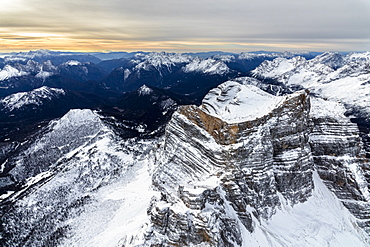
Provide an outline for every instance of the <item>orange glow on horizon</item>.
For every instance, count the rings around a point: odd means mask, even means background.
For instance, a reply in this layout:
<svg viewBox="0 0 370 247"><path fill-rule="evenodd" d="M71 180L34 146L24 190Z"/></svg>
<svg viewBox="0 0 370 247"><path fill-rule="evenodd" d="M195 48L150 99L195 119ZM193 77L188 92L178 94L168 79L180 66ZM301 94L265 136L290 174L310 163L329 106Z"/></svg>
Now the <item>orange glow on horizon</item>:
<svg viewBox="0 0 370 247"><path fill-rule="evenodd" d="M207 41L153 41L125 40L82 39L75 39L63 37L62 35L56 34L32 33L20 33L20 34L4 37L0 37L0 52L6 52L25 51L43 49L62 51L93 52L116 51L164 51L183 52L215 50L238 52L253 50L273 50L277 51L296 50L303 50L316 51L325 50L327 44L308 43L288 44L276 42L270 43L254 42L247 43L237 42L231 43L205 40Z"/></svg>

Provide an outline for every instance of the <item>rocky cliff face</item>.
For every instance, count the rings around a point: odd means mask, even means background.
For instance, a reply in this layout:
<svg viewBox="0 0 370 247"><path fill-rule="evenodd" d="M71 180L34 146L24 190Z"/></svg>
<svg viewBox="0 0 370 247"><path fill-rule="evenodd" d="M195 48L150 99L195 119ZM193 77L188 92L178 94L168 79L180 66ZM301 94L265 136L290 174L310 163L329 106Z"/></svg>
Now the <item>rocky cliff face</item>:
<svg viewBox="0 0 370 247"><path fill-rule="evenodd" d="M365 158L365 152L357 125L344 116L345 108L338 103L327 101L320 99L314 99L311 114L313 129L310 138L310 143L315 164L319 174L328 188L333 191L345 206L358 220L358 225L370 233L370 222L369 218L370 214L369 173L369 160Z"/></svg>
<svg viewBox="0 0 370 247"><path fill-rule="evenodd" d="M316 118L311 121L309 96L306 90L276 100L273 109L267 114L252 120L230 123L207 112L207 103L212 97L231 113L230 106L237 104L238 94L245 89L242 85L228 82L218 87L219 93L210 92L202 107L189 106L181 107L168 124L165 139L157 155L158 165L153 177L153 183L161 193L161 197L153 200L149 213L153 225L148 235L149 243L162 244L174 246L188 244L218 246L232 246L245 244L249 236L259 231L262 222L273 218L275 213L288 205L292 206L304 203L311 198L314 190L313 172L318 168L320 175L334 192L332 179L325 177L325 170L335 174L334 164L323 164L324 157L318 157L321 150L325 150L325 142L316 141L321 134ZM341 146L331 146L337 153L332 155L350 152L356 157L361 151L357 136L350 135ZM340 134L335 138L343 140L343 136L357 129L347 121L340 128L353 127ZM346 187L356 194L361 191L351 184ZM355 175L348 169L342 173L349 177ZM225 117L226 112L223 117L233 122L230 117ZM226 95L233 100L225 100ZM334 139L330 144L337 143ZM211 110L213 114L218 111ZM359 212L359 208L353 211Z"/></svg>
<svg viewBox="0 0 370 247"><path fill-rule="evenodd" d="M368 216L369 212L369 141L369 105L370 99L369 88L369 65L370 57L368 52L349 54L345 56L335 53L325 53L310 60L300 59L301 63L293 65L297 58L289 59L277 59L271 62L267 60L253 71L254 76L275 80L285 85L296 85L309 89L313 95L325 100L315 100L311 113L313 131L310 137L310 142L315 164L321 177L325 183L338 197L342 202L358 219L358 224L369 232Z"/></svg>

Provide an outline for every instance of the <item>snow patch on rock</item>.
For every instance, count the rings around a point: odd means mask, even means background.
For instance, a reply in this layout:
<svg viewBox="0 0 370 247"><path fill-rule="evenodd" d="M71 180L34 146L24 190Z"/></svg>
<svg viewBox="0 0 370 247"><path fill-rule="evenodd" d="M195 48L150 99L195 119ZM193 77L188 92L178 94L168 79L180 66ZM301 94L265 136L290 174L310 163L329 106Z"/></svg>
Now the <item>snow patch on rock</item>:
<svg viewBox="0 0 370 247"><path fill-rule="evenodd" d="M243 236L244 240L245 246L275 246L308 246L317 247L326 246L335 247L340 246L344 247L351 246L358 246L365 247L370 244L369 239L362 231L355 227L356 223L354 218L342 204L324 184L316 172L313 175L315 187L312 196L306 202L292 206L283 203L281 208L270 220L264 221L257 225L254 233Z"/></svg>

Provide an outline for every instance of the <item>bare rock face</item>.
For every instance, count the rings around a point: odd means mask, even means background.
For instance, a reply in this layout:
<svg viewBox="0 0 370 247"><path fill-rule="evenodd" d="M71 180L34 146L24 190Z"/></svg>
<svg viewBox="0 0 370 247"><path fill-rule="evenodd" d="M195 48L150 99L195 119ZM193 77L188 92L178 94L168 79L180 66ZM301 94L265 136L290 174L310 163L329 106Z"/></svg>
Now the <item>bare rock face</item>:
<svg viewBox="0 0 370 247"><path fill-rule="evenodd" d="M313 161L311 157L311 150L308 142L310 130L309 116L310 104L307 92L303 91L276 100L275 108L266 115L249 121L230 123L209 114L202 107L188 106L181 107L174 115L167 128L165 140L159 151L157 169L153 177L153 183L162 194L162 198L155 200L149 212L153 224L150 234L165 244L173 245L209 243L210 246L228 246L241 245L243 232L254 232L255 224L262 219L269 219L281 205L282 197L292 205L305 201L310 197L314 185L312 179ZM240 90L234 90L237 94Z"/></svg>
<svg viewBox="0 0 370 247"><path fill-rule="evenodd" d="M174 246L180 245L209 246L239 246L246 242L246 237L258 234L264 222L268 222L272 219L288 205L292 208L320 197L320 193L333 193L344 210L348 209L354 224L369 232L369 168L357 126L344 116L345 108L338 103L317 98L312 98L312 107L308 91L300 91L287 96L268 96L269 104L260 110L268 113L251 119L236 107L246 107L240 96L253 95L252 100L265 95L249 85L245 89L242 84L226 82L210 92L200 107L192 106L182 106L174 115L167 127L164 140L157 152L156 169L153 176L153 185L161 194L161 198L154 198L148 212L152 224L147 236L147 243ZM253 106L249 100L249 107ZM262 99L255 103L260 104ZM237 121L244 118L248 120Z"/></svg>
<svg viewBox="0 0 370 247"><path fill-rule="evenodd" d="M358 225L362 227L370 234L370 196L369 192L370 180L366 175L370 169L369 160L365 158L365 153L357 125L344 116L345 108L338 103L331 102L320 99L314 99L311 115L313 126L313 130L310 136L310 143L314 160L319 174L328 188L333 191L346 207L358 220Z"/></svg>

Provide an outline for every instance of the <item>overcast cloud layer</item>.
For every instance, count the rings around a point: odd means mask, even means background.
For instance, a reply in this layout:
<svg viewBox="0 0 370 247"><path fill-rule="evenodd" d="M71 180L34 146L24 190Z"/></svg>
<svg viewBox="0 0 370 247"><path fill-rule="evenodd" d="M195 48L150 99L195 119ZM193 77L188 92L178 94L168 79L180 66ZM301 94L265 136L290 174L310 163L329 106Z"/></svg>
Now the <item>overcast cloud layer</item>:
<svg viewBox="0 0 370 247"><path fill-rule="evenodd" d="M175 51L204 50L227 50L231 51L266 50L346 50L357 51L370 50L370 0L226 0L153 0L149 1L137 0L63 0L59 1L43 0L0 0L0 50L12 50L45 48L63 50L171 50Z"/></svg>

